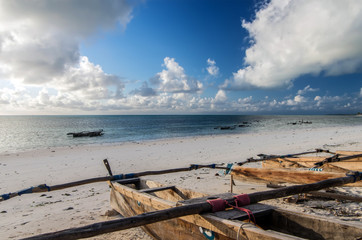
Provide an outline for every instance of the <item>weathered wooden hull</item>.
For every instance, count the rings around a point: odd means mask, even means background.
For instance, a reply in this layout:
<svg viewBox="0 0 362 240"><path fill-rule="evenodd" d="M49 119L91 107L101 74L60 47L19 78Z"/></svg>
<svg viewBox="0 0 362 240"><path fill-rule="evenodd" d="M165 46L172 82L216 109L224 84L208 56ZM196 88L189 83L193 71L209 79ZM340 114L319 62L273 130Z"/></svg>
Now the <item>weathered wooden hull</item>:
<svg viewBox="0 0 362 240"><path fill-rule="evenodd" d="M150 212L170 208L176 206L175 202L164 200L157 197L149 196L143 197L137 194L135 190L119 185L111 189L111 206L125 217L129 217L141 214L146 212ZM182 239L205 239L205 236L201 232L198 226L180 218L150 224L140 227L154 239L163 239L167 240ZM216 238L214 239L232 239L219 234L214 234ZM118 191L120 186L123 187L121 191ZM172 194L171 189L168 194ZM142 192L141 195L145 195Z"/></svg>
<svg viewBox="0 0 362 240"><path fill-rule="evenodd" d="M147 225L142 228L155 239L236 239L239 230L241 239L300 239L299 237L310 239L355 239L362 236L362 225L342 222L295 212L282 210L266 205L258 204L254 204L244 207L251 209L254 213L258 226L245 222L246 213L235 210L229 210L215 213L211 213L199 215L191 215ZM160 185L151 181L142 181L138 184L126 186L118 183L111 183L111 206L125 217L133 216L147 212L160 210L193 203L197 202L206 201L207 197L203 194L184 189L178 188L169 189L161 191L146 193L136 189L153 188L161 187ZM208 237L201 233L200 229L209 233ZM231 196L231 193L221 195L224 196Z"/></svg>
<svg viewBox="0 0 362 240"><path fill-rule="evenodd" d="M246 167L234 166L231 173L234 179L239 180L272 183L286 183L307 184L325 180L328 179L337 178L346 176L346 173L330 172L323 172L298 169L289 168L291 169L281 168L248 168ZM347 186L362 187L362 182L360 181L350 184L345 185Z"/></svg>
<svg viewBox="0 0 362 240"><path fill-rule="evenodd" d="M274 160L263 161L262 165L265 168L313 168L315 163L323 160L327 157L316 156L318 157L294 157L278 158ZM362 171L362 157L357 157L355 158L338 162L331 162L323 165L322 170L330 172L337 172L344 173L350 170L355 171ZM358 151L335 151L340 156L346 156L357 155L362 154L362 152Z"/></svg>

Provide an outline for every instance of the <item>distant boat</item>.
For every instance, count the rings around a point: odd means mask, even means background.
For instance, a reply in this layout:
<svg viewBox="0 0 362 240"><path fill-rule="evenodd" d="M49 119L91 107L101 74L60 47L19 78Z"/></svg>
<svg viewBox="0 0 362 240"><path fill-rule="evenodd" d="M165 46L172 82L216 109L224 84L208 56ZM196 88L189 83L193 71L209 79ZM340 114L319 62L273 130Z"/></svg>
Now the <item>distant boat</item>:
<svg viewBox="0 0 362 240"><path fill-rule="evenodd" d="M103 133L103 129L101 129L97 131L86 131L71 133L67 133L67 135L73 135L73 137L90 137L101 136L105 133Z"/></svg>

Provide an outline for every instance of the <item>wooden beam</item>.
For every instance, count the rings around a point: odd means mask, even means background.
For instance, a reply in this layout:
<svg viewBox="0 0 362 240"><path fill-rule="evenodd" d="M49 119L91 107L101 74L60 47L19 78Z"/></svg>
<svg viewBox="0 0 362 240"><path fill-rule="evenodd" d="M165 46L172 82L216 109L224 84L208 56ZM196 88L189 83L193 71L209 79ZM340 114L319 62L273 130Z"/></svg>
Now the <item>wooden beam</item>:
<svg viewBox="0 0 362 240"><path fill-rule="evenodd" d="M332 156L334 157L326 158L325 160L318 162L317 161L314 165L317 167L323 166L324 164L329 163L340 162L348 160L358 159L362 157L362 154L356 154L358 155L353 155L342 157L338 157L338 155Z"/></svg>
<svg viewBox="0 0 362 240"><path fill-rule="evenodd" d="M143 189L138 192L148 193L151 193L161 191L172 189L173 191L175 188L175 186L167 186L165 187L159 187L153 188Z"/></svg>

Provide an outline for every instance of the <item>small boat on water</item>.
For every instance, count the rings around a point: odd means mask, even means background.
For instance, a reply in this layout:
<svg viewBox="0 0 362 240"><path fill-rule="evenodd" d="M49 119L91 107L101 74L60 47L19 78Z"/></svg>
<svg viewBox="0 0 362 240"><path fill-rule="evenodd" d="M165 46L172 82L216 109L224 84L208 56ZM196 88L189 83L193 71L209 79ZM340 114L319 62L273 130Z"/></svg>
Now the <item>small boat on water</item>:
<svg viewBox="0 0 362 240"><path fill-rule="evenodd" d="M172 240L179 239L302 239L357 239L362 236L362 224L346 222L308 214L286 210L264 204L255 203L243 207L246 211L241 211L238 209L227 209L219 212L190 215L145 225L141 228L155 239L168 239ZM165 186L153 181L136 179L126 181L122 180L110 183L111 189L111 206L125 217L131 217L140 214L172 208L179 206L185 206L203 202L214 199L221 198L223 199L233 197L233 193L227 193L210 196L205 194L173 186ZM252 220L255 220L256 224L250 222L250 212L252 212Z"/></svg>
<svg viewBox="0 0 362 240"><path fill-rule="evenodd" d="M103 129L101 129L97 131L86 131L71 133L67 133L67 135L72 135L74 137L90 137L101 136L105 133L103 133Z"/></svg>

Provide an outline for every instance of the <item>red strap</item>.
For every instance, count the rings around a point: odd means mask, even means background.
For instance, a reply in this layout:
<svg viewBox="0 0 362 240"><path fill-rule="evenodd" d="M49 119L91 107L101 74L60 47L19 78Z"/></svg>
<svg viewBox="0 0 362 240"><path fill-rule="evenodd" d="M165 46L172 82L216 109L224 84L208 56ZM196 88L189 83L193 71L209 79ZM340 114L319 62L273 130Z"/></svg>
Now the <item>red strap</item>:
<svg viewBox="0 0 362 240"><path fill-rule="evenodd" d="M235 201L235 206L232 205L227 203L227 205L231 207L247 213L250 221L252 220L254 223L255 225L256 221L255 218L253 214L249 209L243 208L241 206L249 205L250 203L250 199L248 195L249 194L243 194L235 196L234 195ZM253 219L250 218L252 217Z"/></svg>
<svg viewBox="0 0 362 240"><path fill-rule="evenodd" d="M249 194L239 194L241 195L234 196L236 204L236 206L242 206L249 205L250 203L250 199L248 195Z"/></svg>
<svg viewBox="0 0 362 240"><path fill-rule="evenodd" d="M256 223L255 216L253 214L251 210L240 207L234 206L232 207L241 211L243 211L247 213L249 218L249 222L252 221L253 221L255 225ZM253 219L250 218L252 217Z"/></svg>
<svg viewBox="0 0 362 240"><path fill-rule="evenodd" d="M212 212L224 211L225 209L225 200L218 198L219 199L207 200L207 201L212 207Z"/></svg>
<svg viewBox="0 0 362 240"><path fill-rule="evenodd" d="M237 206L234 206L228 203L226 200L218 198L219 199L207 200L207 201L212 207L212 212L224 211L226 207L226 205L239 210L243 211L247 213L249 218L249 221L251 221L251 217L253 218L252 220L255 224L256 222L255 218L252 212L248 209L243 208L240 206L249 205L250 203L250 199L248 195L246 194L242 194L240 195L234 196L235 200L235 205Z"/></svg>

